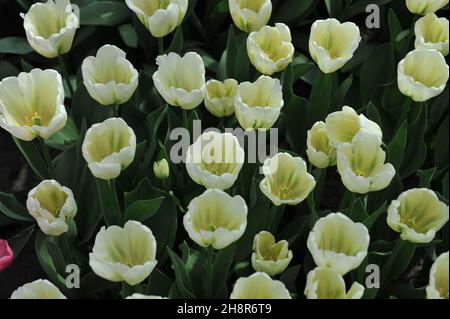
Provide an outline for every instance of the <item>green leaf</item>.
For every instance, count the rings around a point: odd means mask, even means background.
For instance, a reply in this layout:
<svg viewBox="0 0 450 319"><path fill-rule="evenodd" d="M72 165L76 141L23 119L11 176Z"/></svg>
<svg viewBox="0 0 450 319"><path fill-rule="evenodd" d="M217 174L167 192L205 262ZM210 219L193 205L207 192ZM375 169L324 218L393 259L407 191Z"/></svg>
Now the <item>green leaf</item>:
<svg viewBox="0 0 450 319"><path fill-rule="evenodd" d="M419 113L417 117L413 123L408 127L408 136L407 141L408 141L404 156L403 164L400 170L400 174L402 178L409 176L415 173L422 166L426 159L427 153L427 146L424 140L426 127L427 127L427 108L426 104L422 105L415 105L412 107L419 107Z"/></svg>
<svg viewBox="0 0 450 319"><path fill-rule="evenodd" d="M351 219L355 222L362 222L368 218L369 216L367 212L364 204L362 199L360 198L356 200L356 201L353 205L353 206L351 214Z"/></svg>
<svg viewBox="0 0 450 319"><path fill-rule="evenodd" d="M384 287L386 283L390 281L398 278L404 271L408 266L415 252L416 248L416 244L405 241L399 238L396 243L392 252L385 264L380 268L381 272L381 287Z"/></svg>
<svg viewBox="0 0 450 319"><path fill-rule="evenodd" d="M370 230L381 215L386 212L386 208L387 204L385 201L379 208L363 221L363 224Z"/></svg>
<svg viewBox="0 0 450 319"><path fill-rule="evenodd" d="M336 91L333 94L331 106L335 108L340 108L344 103L346 97L353 83L353 75L351 75L345 79L340 85Z"/></svg>
<svg viewBox="0 0 450 319"><path fill-rule="evenodd" d="M283 88L283 96L285 103L283 110L286 116L287 126L288 140L293 150L297 153L301 153L306 145L307 123L307 118L306 116L308 108L308 100L298 97L293 90L294 81L293 66L289 65L282 74L281 81Z"/></svg>
<svg viewBox="0 0 450 319"><path fill-rule="evenodd" d="M333 87L332 86L332 78L330 74L326 74L319 72L314 82L313 88L312 88L309 100L309 125L319 120L324 120L328 113L330 107Z"/></svg>
<svg viewBox="0 0 450 319"><path fill-rule="evenodd" d="M35 244L36 255L41 266L44 271L52 283L56 285L66 296L72 295L71 290L67 289L65 282L65 278L61 276L58 272L56 268L55 264L50 255L48 249L48 242L51 238L46 236L40 231L37 232Z"/></svg>
<svg viewBox="0 0 450 319"><path fill-rule="evenodd" d="M67 145L74 143L78 140L79 136L78 129L72 117L69 117L64 128L59 131L44 142L51 147L60 150L64 150Z"/></svg>
<svg viewBox="0 0 450 319"><path fill-rule="evenodd" d="M355 1L352 1L353 4L348 6L345 8L342 20L348 20L348 19L365 11L366 7L370 4L374 4L380 6L384 5L391 2L393 0L359 0Z"/></svg>
<svg viewBox="0 0 450 319"><path fill-rule="evenodd" d="M155 268L152 272L149 278L148 284L146 288L146 294L148 295L167 296L169 295L170 288L173 284L173 280L157 268Z"/></svg>
<svg viewBox="0 0 450 319"><path fill-rule="evenodd" d="M129 47L134 48L138 48L138 36L132 24L130 23L126 23L128 24L124 24L119 27L119 33L121 37L123 42Z"/></svg>
<svg viewBox="0 0 450 319"><path fill-rule="evenodd" d="M189 275L183 262L168 246L167 250L171 260L174 271L175 271L176 285L179 291L183 296L184 298L189 299L196 299L192 292L192 283L190 279Z"/></svg>
<svg viewBox="0 0 450 319"><path fill-rule="evenodd" d="M449 117L447 116L442 123L439 128L436 135L434 155L435 159L435 165L440 168L445 167L449 162L449 141L448 137L449 129Z"/></svg>
<svg viewBox="0 0 450 319"><path fill-rule="evenodd" d="M22 55L27 54L33 52L33 50L26 40L26 38L18 37L8 37L0 39L0 53L15 54Z"/></svg>
<svg viewBox="0 0 450 319"><path fill-rule="evenodd" d="M176 31L171 44L168 50L168 52L175 52L179 54L182 54L184 38L183 35L183 31L181 27L178 27Z"/></svg>
<svg viewBox="0 0 450 319"><path fill-rule="evenodd" d="M234 259L236 249L236 245L233 244L219 251L216 256L214 261L213 268L213 272L212 287L216 287L213 297L220 298L226 298L227 296L220 295L221 292L226 291L226 284L230 269ZM225 285L225 290L221 287Z"/></svg>
<svg viewBox="0 0 450 319"><path fill-rule="evenodd" d="M98 293L112 288L119 284L118 283L106 280L96 275L94 272L90 271L81 279L80 287L83 296L94 296Z"/></svg>
<svg viewBox="0 0 450 319"><path fill-rule="evenodd" d="M436 172L436 167L431 168L426 170L419 170L417 174L417 175L419 178L419 187L426 188L430 188L431 184L431 182L433 179Z"/></svg>
<svg viewBox="0 0 450 319"><path fill-rule="evenodd" d="M36 144L32 141L25 141L18 139L14 137L14 141L21 152L34 172L38 177L42 179L46 179L50 178L47 168L47 166L41 154L39 149Z"/></svg>
<svg viewBox="0 0 450 319"><path fill-rule="evenodd" d="M34 231L35 227L34 225L31 226L23 230L14 236L8 239L8 243L11 247L14 253L14 258L17 258L22 250L25 246L29 240Z"/></svg>
<svg viewBox="0 0 450 319"><path fill-rule="evenodd" d="M380 45L371 53L362 66L360 77L361 78L360 83L362 99L365 104L371 101L380 86L387 84L393 80L395 69L393 56L391 52L389 43L385 43Z"/></svg>
<svg viewBox="0 0 450 319"><path fill-rule="evenodd" d="M127 6L124 2L114 1L102 1L98 2L93 2L81 7L80 10L80 21L81 25L93 25L110 26L114 26L118 25L122 23L130 17L131 12Z"/></svg>
<svg viewBox="0 0 450 319"><path fill-rule="evenodd" d="M318 1L314 0L304 0L300 1L296 0L285 0L278 10L275 14L273 20L279 22L290 22L298 18L308 11L313 5L317 4Z"/></svg>
<svg viewBox="0 0 450 319"><path fill-rule="evenodd" d="M96 179L97 186L98 198L105 221L109 226L114 225L121 225L123 220L114 184L116 182L113 180L107 181L99 179Z"/></svg>
<svg viewBox="0 0 450 319"><path fill-rule="evenodd" d="M165 198L164 197L154 198L155 199L137 201L131 204L127 209L125 215L125 221L132 220L141 222L153 216L157 212Z"/></svg>
<svg viewBox="0 0 450 319"><path fill-rule="evenodd" d="M17 221L28 222L33 221L33 219L24 206L17 200L13 194L9 194L0 192L0 211L6 216L12 219Z"/></svg>
<svg viewBox="0 0 450 319"><path fill-rule="evenodd" d="M391 163L397 171L398 171L402 163L403 158L405 153L406 145L407 145L408 129L406 120L402 125L397 132L395 136L389 144L388 147L388 157L387 162Z"/></svg>
<svg viewBox="0 0 450 319"><path fill-rule="evenodd" d="M296 280L298 276L299 272L301 268L301 264L287 268L280 276L280 281L284 283L289 292L293 293L297 292L296 285Z"/></svg>

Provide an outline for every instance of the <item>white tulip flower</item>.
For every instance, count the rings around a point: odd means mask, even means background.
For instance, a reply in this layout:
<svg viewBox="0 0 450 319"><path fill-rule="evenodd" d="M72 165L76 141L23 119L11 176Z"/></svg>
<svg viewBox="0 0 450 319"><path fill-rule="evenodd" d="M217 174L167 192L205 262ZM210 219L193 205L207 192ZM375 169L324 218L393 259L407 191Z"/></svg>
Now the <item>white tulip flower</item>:
<svg viewBox="0 0 450 319"><path fill-rule="evenodd" d="M239 278L236 282L234 286L231 294L229 299L292 299L289 292L285 286L281 281L277 280L273 280L270 276L263 272L256 272L250 276L243 278Z"/></svg>
<svg viewBox="0 0 450 319"><path fill-rule="evenodd" d="M270 0L229 0L230 13L235 25L241 30L248 33L259 30L262 26L266 25L270 18L272 11L272 4Z"/></svg>
<svg viewBox="0 0 450 319"><path fill-rule="evenodd" d="M137 71L133 66L126 58L126 53L114 45L103 45L97 52L96 56L90 56L84 59L81 68L82 70L83 82L88 92L93 99L103 105L118 105L126 103L132 96L137 88L139 75Z"/></svg>
<svg viewBox="0 0 450 319"><path fill-rule="evenodd" d="M328 115L325 122L326 124L327 136L336 149L341 143L351 143L353 139L359 132L363 130L368 133L370 133L378 137L381 142L382 138L382 131L378 124L368 119L362 114L358 115L354 109L348 106L344 106L341 111L334 112Z"/></svg>
<svg viewBox="0 0 450 319"><path fill-rule="evenodd" d="M127 221L123 228L115 225L107 228L103 227L96 236L94 246L92 251L89 255L89 264L93 271L99 276L109 281L118 282L124 281L128 284L133 286L138 284L144 280L151 274L157 263L156 259L157 244L151 230L146 226L136 221Z"/></svg>
<svg viewBox="0 0 450 319"><path fill-rule="evenodd" d="M321 121L315 123L311 129L307 133L307 148L306 152L310 163L316 167L323 169L327 167L336 165L336 150L329 139L325 123Z"/></svg>
<svg viewBox="0 0 450 319"><path fill-rule="evenodd" d="M284 105L282 87L279 80L263 75L258 78L255 83L245 82L238 85L238 93L235 100L235 110L236 116L241 126L246 130L254 130L252 129L266 130L270 129L278 119L281 110Z"/></svg>
<svg viewBox="0 0 450 319"><path fill-rule="evenodd" d="M162 38L175 30L182 22L186 14L188 7L188 0L126 0L126 5L136 14L138 18L148 30L149 30L153 37Z"/></svg>
<svg viewBox="0 0 450 319"><path fill-rule="evenodd" d="M357 25L351 22L340 23L337 19L328 19L326 20L318 20L313 23L309 40L309 51L312 58L318 65L322 72L327 73L333 73L341 68L352 58L354 53L358 47L361 40L360 31Z"/></svg>
<svg viewBox="0 0 450 319"><path fill-rule="evenodd" d="M238 84L236 80L232 79L228 79L222 82L215 80L211 80L206 83L206 88L205 105L208 111L212 114L217 117L223 117L232 115L234 112L234 101L237 94Z"/></svg>
<svg viewBox="0 0 450 319"><path fill-rule="evenodd" d="M273 74L284 70L292 61L295 49L291 42L292 40L290 30L288 26L282 23L276 23L275 27L263 26L260 30L252 32L247 39L247 52L250 60L253 65L260 73L271 76Z"/></svg>
<svg viewBox="0 0 450 319"><path fill-rule="evenodd" d="M86 133L82 146L82 150L83 156L87 163L90 170L95 177L105 180L109 180L117 178L123 169L127 168L133 161L135 157L136 147L136 137L132 129L126 123L122 118L110 118L101 123L94 124Z"/></svg>
<svg viewBox="0 0 450 319"><path fill-rule="evenodd" d="M270 276L274 276L282 273L287 268L293 257L292 251L288 249L288 243L285 239L278 242L275 241L275 237L270 232L262 231L255 235L253 245L253 253L251 258L253 269L257 272L265 272Z"/></svg>
<svg viewBox="0 0 450 319"><path fill-rule="evenodd" d="M29 44L34 50L43 56L49 58L54 58L70 51L76 31L80 24L80 19L78 10L74 10L69 0L49 0L46 2L39 2L32 5L27 13L23 15L24 21L24 27Z"/></svg>
<svg viewBox="0 0 450 319"><path fill-rule="evenodd" d="M441 18L437 17L434 13L430 13L425 16L421 18L416 22L415 27L415 34L416 38L415 43L415 48L418 49L422 48L429 49L434 49L440 52L445 56L447 56L449 52L449 20L443 17Z"/></svg>
<svg viewBox="0 0 450 319"><path fill-rule="evenodd" d="M413 13L421 15L425 15L429 13L433 13L439 10L444 7L448 4L449 0L406 0L406 5L409 11Z"/></svg>
<svg viewBox="0 0 450 319"><path fill-rule="evenodd" d="M264 178L260 183L260 188L264 195L270 199L274 205L278 206L286 204L289 205L296 205L305 200L314 188L316 184L314 177L308 173L306 164L302 158L298 157L294 157L287 153L279 153L274 156L265 160L263 167Z"/></svg>
<svg viewBox="0 0 450 319"><path fill-rule="evenodd" d="M326 216L319 219L314 226L308 237L307 246L316 264L320 267L328 267L333 269L341 275L344 275L359 266L367 255L370 238L368 230L363 224L354 222L346 216L340 213L331 213Z"/></svg>
<svg viewBox="0 0 450 319"><path fill-rule="evenodd" d="M183 219L184 227L191 239L199 245L203 247L211 246L215 249L223 249L239 239L243 234L247 225L247 206L243 198L239 195L232 197L223 191L216 189L208 189L201 195L195 198L189 203L188 210Z"/></svg>
<svg viewBox="0 0 450 319"><path fill-rule="evenodd" d="M398 66L398 86L401 92L406 96L408 96L416 102L424 102L432 98L437 96L443 92L449 78L449 68L444 57L440 52L433 49L416 49L416 50L409 52L403 60L401 60Z"/></svg>
<svg viewBox="0 0 450 319"><path fill-rule="evenodd" d="M395 174L395 169L391 163L385 163L386 154L381 147L381 140L375 135L364 130L354 137L352 143L345 143L340 145L337 150L337 168L344 186L353 193L365 194L369 192L378 191L387 187L391 182Z"/></svg>
<svg viewBox="0 0 450 319"><path fill-rule="evenodd" d="M62 186L55 180L44 180L37 186L28 193L28 197L26 203L27 208L31 216L35 218L40 228L45 235L58 236L68 231L67 219L74 218L77 212L77 206L72 192L69 188Z"/></svg>
<svg viewBox="0 0 450 319"><path fill-rule="evenodd" d="M202 134L188 149L186 153L186 168L189 175L195 182L208 188L214 188L224 190L232 187L237 179L245 159L245 154L236 137L230 133L219 133L211 131Z"/></svg>
<svg viewBox="0 0 450 319"><path fill-rule="evenodd" d="M64 104L64 90L61 77L58 72L51 70L34 69L29 73L22 72L16 77L10 77L3 79L0 83L0 126L9 132L15 137L22 140L30 141L37 137L47 139L60 130L65 126L67 119L67 113Z"/></svg>
<svg viewBox="0 0 450 319"><path fill-rule="evenodd" d="M427 295L427 299L449 299L449 252L447 252L442 254L436 259L431 268L429 278L429 284L426 289Z"/></svg>
<svg viewBox="0 0 450 319"><path fill-rule="evenodd" d="M20 287L13 292L10 299L67 299L61 292L58 288L49 281L44 279L40 279L26 284Z"/></svg>
<svg viewBox="0 0 450 319"><path fill-rule="evenodd" d="M206 92L205 75L205 67L201 56L194 52L188 52L182 57L172 52L167 55L158 56L156 61L159 69L153 75L153 79L155 86L159 93L167 103L173 106L177 106L187 110L193 109L202 103L205 97Z"/></svg>
<svg viewBox="0 0 450 319"><path fill-rule="evenodd" d="M411 189L404 192L395 200L392 201L388 209L387 220L388 225L395 231L400 233L401 239L415 243L428 243L432 241L437 233L449 220L449 206L440 201L434 191L424 188Z"/></svg>
<svg viewBox="0 0 450 319"><path fill-rule="evenodd" d="M170 173L170 168L168 163L166 159L164 158L159 161L154 162L153 166L153 170L156 177L162 180L166 179L169 177Z"/></svg>
<svg viewBox="0 0 450 319"><path fill-rule="evenodd" d="M365 289L361 284L354 282L348 292L346 290L346 284L341 274L331 268L323 267L317 267L308 273L306 287L304 292L307 299L361 299Z"/></svg>

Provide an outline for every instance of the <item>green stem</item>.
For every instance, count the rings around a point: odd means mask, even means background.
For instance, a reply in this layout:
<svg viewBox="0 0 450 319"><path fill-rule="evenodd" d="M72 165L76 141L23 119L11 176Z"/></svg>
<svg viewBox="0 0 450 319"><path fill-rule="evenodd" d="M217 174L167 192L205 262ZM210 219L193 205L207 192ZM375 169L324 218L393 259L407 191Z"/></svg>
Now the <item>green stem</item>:
<svg viewBox="0 0 450 319"><path fill-rule="evenodd" d="M158 51L159 55L163 55L164 53L164 41L163 39L165 38L161 37L159 38L158 39Z"/></svg>
<svg viewBox="0 0 450 319"><path fill-rule="evenodd" d="M72 256L71 252L72 250L71 246L69 242L69 235L67 232L59 237L60 239L59 244L60 242L62 252L65 260L67 264L71 264L72 262Z"/></svg>
<svg viewBox="0 0 450 319"><path fill-rule="evenodd" d="M51 159L49 154L48 149L43 138L39 137L37 138L40 150L42 154L47 167L48 172L51 179L54 179L55 177L55 170Z"/></svg>
<svg viewBox="0 0 450 319"><path fill-rule="evenodd" d="M315 178L317 182L317 184L315 188L316 189L315 194L316 192L315 196L314 201L315 199L315 208L318 209L319 209L320 205L320 203L323 187L326 177L326 168L324 169L317 169L317 172Z"/></svg>
<svg viewBox="0 0 450 319"><path fill-rule="evenodd" d="M207 257L206 274L206 297L208 298L212 298L213 287L213 270L214 254L214 250L211 246L206 248Z"/></svg>
<svg viewBox="0 0 450 319"><path fill-rule="evenodd" d="M184 128L189 129L188 124L188 119L187 110L183 109L182 110L182 114L183 126Z"/></svg>
<svg viewBox="0 0 450 319"><path fill-rule="evenodd" d="M352 215L355 202L357 200L358 196L358 194L352 192L347 206L348 206L349 216L351 216Z"/></svg>
<svg viewBox="0 0 450 319"><path fill-rule="evenodd" d="M71 98L73 98L74 94L74 90L71 83L69 73L66 64L62 55L59 55L58 58L59 64L63 74L64 80L69 91L70 97Z"/></svg>
<svg viewBox="0 0 450 319"><path fill-rule="evenodd" d="M120 118L120 106L117 102L113 105L113 109L114 117L118 118L119 116Z"/></svg>

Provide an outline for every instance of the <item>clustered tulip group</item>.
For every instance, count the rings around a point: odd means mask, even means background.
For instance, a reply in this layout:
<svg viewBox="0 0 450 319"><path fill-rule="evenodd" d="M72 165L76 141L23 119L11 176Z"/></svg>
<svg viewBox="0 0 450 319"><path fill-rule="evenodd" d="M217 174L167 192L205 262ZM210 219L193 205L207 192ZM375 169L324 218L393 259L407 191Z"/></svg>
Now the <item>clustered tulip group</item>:
<svg viewBox="0 0 450 319"><path fill-rule="evenodd" d="M272 16L271 0L229 0L229 11L236 27L248 34L246 44L249 61L259 73L255 81L207 79L204 60L197 52L188 52L182 56L174 52L163 53L157 57L152 79L157 92L167 104L187 112L203 104L213 116L221 118L235 114L238 123L246 131L265 131L273 128L284 112L284 88L277 74L286 69L294 59L295 51L289 27L283 23L267 24ZM343 106L340 111L332 112L312 125L307 133L306 154L308 161L289 151L280 151L264 161L258 190L273 204L273 210L307 203L318 187L323 187L312 173L312 167L322 170L335 165L343 185L349 192L361 196L386 189L398 173L387 156L381 126L350 106ZM248 214L250 205L242 196L231 191L242 174L246 152L234 134L209 131L200 135L186 151L185 166L188 176L201 187L201 194L191 199L181 220L188 238L211 253L225 249L240 239L253 222ZM136 159L137 139L133 128L120 115L120 108L131 99L138 87L139 74L122 49L108 44L99 48L95 56L86 57L81 66L83 85L92 99L104 106L113 107L114 116L87 128L81 147L82 155L93 178L113 184ZM368 227L342 212L330 212L315 220L307 239L307 248L316 267L308 273L304 293L307 298L360 299L365 289L362 282L344 280L345 275L360 266L366 258L371 241ZM26 141L49 139L67 124L63 78L56 70L33 69L29 72L6 78L0 82L0 126L18 139ZM449 69L444 56L448 54L448 19L437 17L434 13L449 1L420 1L406 0L410 11L424 16L415 23L415 50L408 53L398 65L398 89L417 103L426 101L441 94L447 85ZM158 243L151 229L138 220L129 220L123 224L103 226L98 232L88 258L92 271L101 278L134 286L148 278L158 265ZM230 299L293 298L285 284L279 278L293 260L292 243L267 229L254 235L250 264L255 273L237 279L230 292ZM413 243L430 243L449 218L449 207L430 188L415 188L404 191L387 208L387 225L400 235L401 240ZM38 53L47 58L58 57L70 51L80 18L68 0L50 0L45 3L35 3L24 16L24 26L30 46ZM352 59L362 39L358 26L354 23L328 19L313 22L309 39L309 53L322 73L335 73ZM26 208L46 236L60 237L69 231L77 212L77 203L71 190L53 179L45 179L28 193ZM188 10L188 0L126 0L126 4L155 38L162 38L174 31L182 22ZM448 251L437 258L431 269L427 291L428 298L448 298ZM66 298L49 280L36 280L15 290L10 298ZM0 239L0 272L12 262L14 253L6 241ZM152 164L154 175L162 181L170 177L171 166L165 158ZM162 298L135 293L129 299Z"/></svg>

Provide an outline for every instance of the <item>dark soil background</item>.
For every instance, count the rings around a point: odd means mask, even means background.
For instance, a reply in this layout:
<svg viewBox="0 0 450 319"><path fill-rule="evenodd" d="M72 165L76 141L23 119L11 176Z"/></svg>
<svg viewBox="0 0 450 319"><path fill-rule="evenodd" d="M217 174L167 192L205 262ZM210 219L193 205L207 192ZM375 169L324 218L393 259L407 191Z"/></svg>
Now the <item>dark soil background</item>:
<svg viewBox="0 0 450 319"><path fill-rule="evenodd" d="M33 183L33 177L25 161L16 146L9 133L0 128L0 191L5 192L19 192L29 188L29 184ZM12 292L18 287L28 282L41 278L45 278L45 275L41 269L36 257L34 247L34 240L30 240L20 254L10 267L4 271L0 273L0 299L9 298ZM15 1L9 0L0 0L0 38L2 37L20 34L24 34L23 28L21 24L22 20L17 12ZM17 233L16 227L6 225L8 221L2 218L0 221L0 239L8 238L13 234Z"/></svg>

